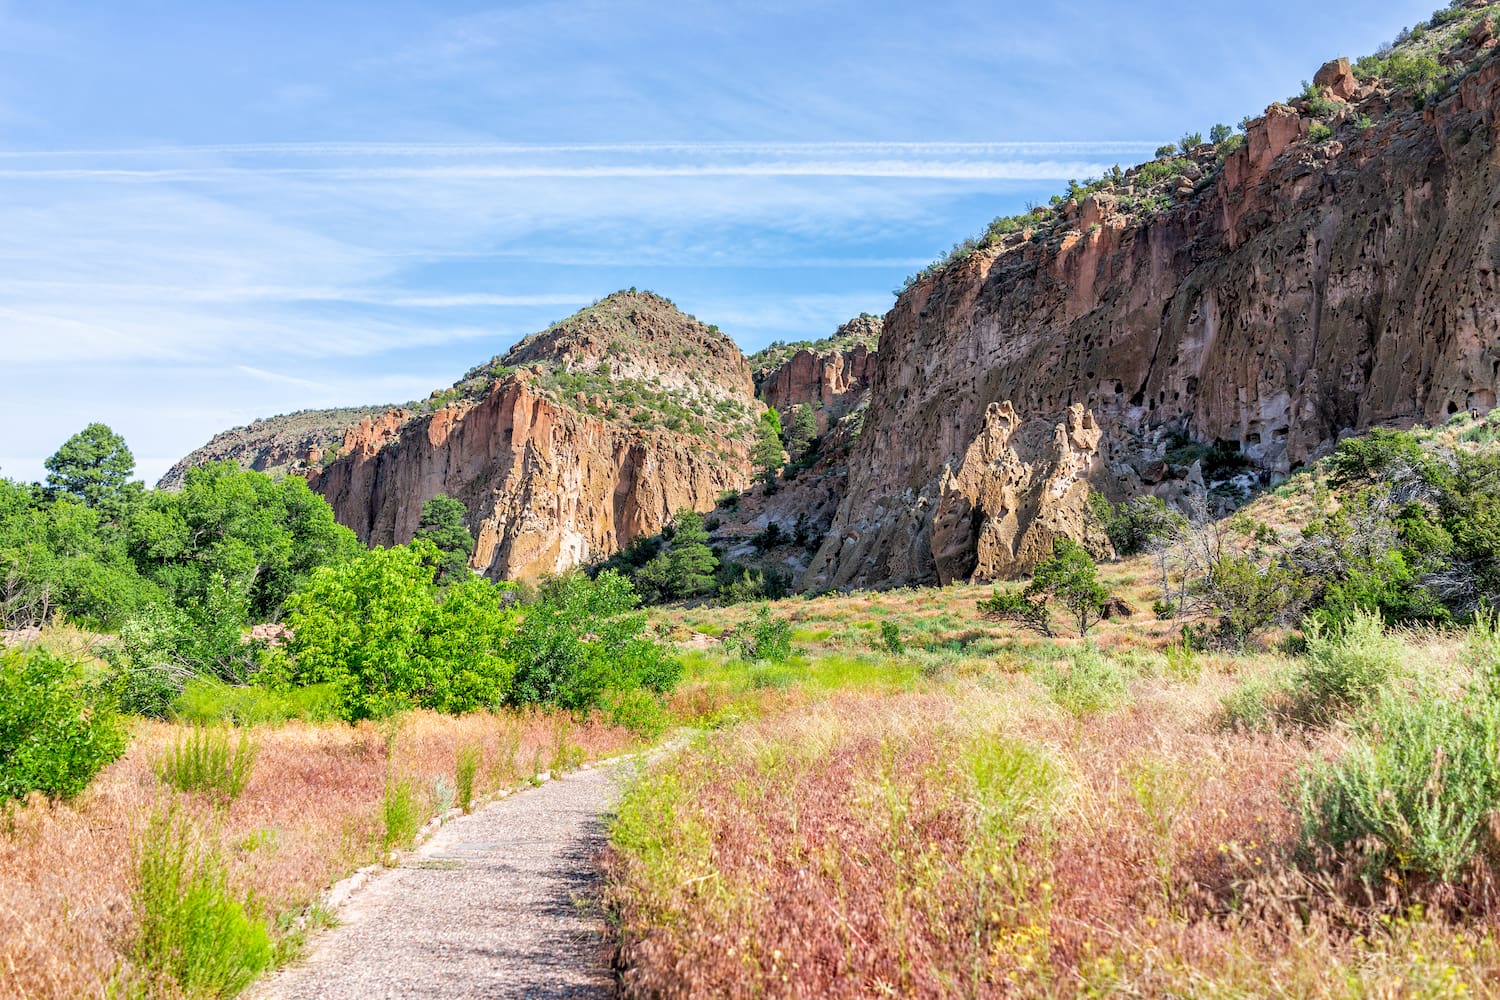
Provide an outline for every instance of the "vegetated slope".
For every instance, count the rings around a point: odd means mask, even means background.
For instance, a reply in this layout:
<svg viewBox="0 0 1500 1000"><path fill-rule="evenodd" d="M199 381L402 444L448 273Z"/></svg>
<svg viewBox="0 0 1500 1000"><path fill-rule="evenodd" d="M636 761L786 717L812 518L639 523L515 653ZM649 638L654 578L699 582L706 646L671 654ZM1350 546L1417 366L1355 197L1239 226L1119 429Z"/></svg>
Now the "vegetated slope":
<svg viewBox="0 0 1500 1000"><path fill-rule="evenodd" d="M464 502L477 545L471 566L495 578L535 577L608 555L636 536L655 534L682 508L710 510L719 494L749 482L748 453L759 404L754 397L749 367L732 341L654 294L632 290L617 293L531 337L430 400L427 414L400 407L362 421L345 435L338 458L309 480L329 500L339 519L369 544L390 545L413 537L423 501L441 492Z"/></svg>
<svg viewBox="0 0 1500 1000"><path fill-rule="evenodd" d="M221 460L234 460L244 468L274 474L302 474L320 467L326 457L334 455L348 429L363 420L384 412L388 407L376 406L303 411L255 421L248 425L219 433L206 444L177 462L157 483L157 489L179 490L188 469Z"/></svg>
<svg viewBox="0 0 1500 1000"><path fill-rule="evenodd" d="M1263 478L1288 472L1329 449L1342 432L1377 425L1441 420L1450 413L1494 407L1500 378L1500 62L1496 55L1495 5L1461 3L1377 58L1325 65L1302 98L1274 106L1217 145L1185 142L1179 154L1073 189L1052 208L1004 220L913 280L886 319L864 430L851 455L849 488L829 536L800 584L806 589L993 578L1024 572L1058 535L1087 539L1086 482L1116 496L1149 492L1170 500L1243 471Z"/></svg>

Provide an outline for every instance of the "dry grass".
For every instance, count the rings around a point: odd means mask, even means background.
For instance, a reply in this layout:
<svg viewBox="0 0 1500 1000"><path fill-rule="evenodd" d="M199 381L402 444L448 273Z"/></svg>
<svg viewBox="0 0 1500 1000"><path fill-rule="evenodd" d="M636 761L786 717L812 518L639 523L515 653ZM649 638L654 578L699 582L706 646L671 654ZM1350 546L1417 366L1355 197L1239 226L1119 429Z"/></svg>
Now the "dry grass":
<svg viewBox="0 0 1500 1000"><path fill-rule="evenodd" d="M608 757L632 742L624 730L553 714L479 714L458 718L418 712L406 716L397 732L394 727L292 724L258 731L259 756L245 792L224 811L181 796L230 860L232 876L289 945L292 922L331 883L379 857L382 836L381 805L389 770L415 783L424 817L437 807L439 778L452 788L457 750L469 744L484 748L477 784L482 792L508 786L550 767L559 753L570 759ZM109 768L75 802L55 805L37 799L9 816L0 849L0 996L73 998L104 995L111 980L131 977L130 956L135 923L132 907L132 845L157 807L178 794L162 786L153 769L158 758L179 739L183 726L141 722L128 754Z"/></svg>
<svg viewBox="0 0 1500 1000"><path fill-rule="evenodd" d="M1446 917L1409 906L1417 898L1396 885L1368 900L1298 866L1296 813L1286 793L1300 765L1339 750L1339 732L1230 733L1221 726L1220 701L1242 678L1280 667L1272 658L1204 658L1196 680L1138 673L1117 708L1081 717L1065 714L1031 678L1016 673L946 678L894 696L847 692L785 705L779 712L707 738L642 778L621 807L609 864L611 901L620 922L626 993L635 996L1009 996L1380 997L1500 995L1500 953L1495 916ZM1413 657L1451 659L1453 640L1426 634L1411 637Z"/></svg>

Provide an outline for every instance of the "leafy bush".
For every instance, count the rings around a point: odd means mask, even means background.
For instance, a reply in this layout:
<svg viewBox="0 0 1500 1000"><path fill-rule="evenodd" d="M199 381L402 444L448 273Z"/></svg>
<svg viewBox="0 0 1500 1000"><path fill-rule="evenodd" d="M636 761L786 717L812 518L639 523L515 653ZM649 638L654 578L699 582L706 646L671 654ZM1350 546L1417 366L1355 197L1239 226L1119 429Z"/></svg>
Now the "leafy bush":
<svg viewBox="0 0 1500 1000"><path fill-rule="evenodd" d="M653 740L660 736L671 724L671 717L662 703L661 697L647 690L637 688L628 690L608 692L603 698L602 709L610 724L624 728L642 739Z"/></svg>
<svg viewBox="0 0 1500 1000"><path fill-rule="evenodd" d="M505 700L513 704L548 703L571 709L585 709L597 706L605 692L643 688L663 694L673 688L681 675L681 664L660 645L645 637L645 616L636 610L639 600L628 580L613 571L604 571L595 581L578 572L553 579L542 587L540 600L529 608L505 652L517 666Z"/></svg>
<svg viewBox="0 0 1500 1000"><path fill-rule="evenodd" d="M895 621L884 620L880 623L882 644L889 655L898 656L904 652L904 645L901 637L899 625Z"/></svg>
<svg viewBox="0 0 1500 1000"><path fill-rule="evenodd" d="M1327 719L1346 711L1360 708L1374 700L1392 679L1401 672L1404 648L1398 638L1386 630L1379 616L1360 610L1341 626L1326 630L1317 620L1309 621L1306 631L1306 652L1302 665L1295 678L1294 685L1303 708L1313 720Z"/></svg>
<svg viewBox="0 0 1500 1000"><path fill-rule="evenodd" d="M1314 123L1310 126L1308 135L1309 141L1316 145L1321 145L1331 140L1333 136L1332 128L1326 123L1320 121Z"/></svg>
<svg viewBox="0 0 1500 1000"><path fill-rule="evenodd" d="M472 576L453 584L439 596L431 567L436 548L424 540L409 545L369 551L346 564L322 568L289 602L293 635L268 668L269 680L277 687L330 684L338 691L343 719L379 718L408 705L458 713L500 703L509 695L509 681L514 669L506 647L516 634L516 612L504 602L505 588Z"/></svg>
<svg viewBox="0 0 1500 1000"><path fill-rule="evenodd" d="M56 798L70 798L83 790L99 770L122 755L129 738L111 700L83 666L36 648L0 648L0 800L21 798L36 790Z"/></svg>
<svg viewBox="0 0 1500 1000"><path fill-rule="evenodd" d="M1075 651L1070 655L1066 669L1054 663L1045 664L1040 674L1040 681L1057 703L1073 715L1081 716L1099 712L1114 705L1126 692L1126 676L1121 668L1091 644Z"/></svg>
<svg viewBox="0 0 1500 1000"><path fill-rule="evenodd" d="M755 620L740 630L733 639L733 644L742 659L752 662L784 663L791 656L792 648L790 623L773 617L768 605L762 605L758 610Z"/></svg>
<svg viewBox="0 0 1500 1000"><path fill-rule="evenodd" d="M194 827L189 818L173 809L154 815L136 846L135 910L139 921L135 951L137 964L149 972L166 979L191 996L233 997L239 993L272 962L274 952L266 926L250 917L246 905L231 892L225 862Z"/></svg>
<svg viewBox="0 0 1500 1000"><path fill-rule="evenodd" d="M246 787L258 753L258 747L247 732L240 733L237 743L232 747L227 728L195 725L156 763L156 773L160 780L182 792L204 793L225 805L234 801Z"/></svg>

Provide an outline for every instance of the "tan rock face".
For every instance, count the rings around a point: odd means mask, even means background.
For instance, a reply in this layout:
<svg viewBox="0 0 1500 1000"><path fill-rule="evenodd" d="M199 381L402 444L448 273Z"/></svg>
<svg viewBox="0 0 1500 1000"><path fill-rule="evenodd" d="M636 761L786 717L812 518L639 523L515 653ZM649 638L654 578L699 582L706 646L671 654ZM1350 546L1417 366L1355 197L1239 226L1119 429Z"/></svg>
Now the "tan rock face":
<svg viewBox="0 0 1500 1000"><path fill-rule="evenodd" d="M842 326L824 350L803 349L756 375L757 392L766 405L777 410L784 424L790 421L794 407L807 404L815 409L819 434L826 434L832 425L855 408L868 391L877 353L867 345L879 337L881 320L871 317L859 317Z"/></svg>
<svg viewBox="0 0 1500 1000"><path fill-rule="evenodd" d="M1327 96L1338 100L1347 101L1356 94L1358 83L1347 58L1340 58L1329 62L1319 69L1313 80L1314 87Z"/></svg>
<svg viewBox="0 0 1500 1000"><path fill-rule="evenodd" d="M1337 154L1302 143L1308 121L1280 105L1250 125L1246 143L1228 158L1216 183L1166 213L979 253L906 291L886 318L865 426L850 458L848 491L826 541L800 583L806 588L930 582L1022 567L1026 483L1048 480L1054 458L1043 448L1029 480L1004 454L1007 447L1025 464L1026 425L1069 426L1074 405L1092 413L1101 435L1087 477L1118 496L1160 478L1167 431L1184 431L1200 442L1232 442L1263 470L1285 473L1328 451L1342 433L1381 424L1441 421L1453 412L1494 407L1500 376L1500 58L1471 71L1436 108L1381 114L1370 131L1350 134Z"/></svg>
<svg viewBox="0 0 1500 1000"><path fill-rule="evenodd" d="M408 542L416 531L423 502L441 492L464 502L477 543L471 566L496 579L532 578L610 555L636 536L658 533L679 509L711 510L719 493L745 485L748 462L739 448L740 468L702 460L701 446L683 435L636 431L588 416L538 396L527 380L513 377L499 383L478 403L459 402L419 418L399 409L378 420L366 420L347 434L342 457L310 481L330 502L340 522L352 527L365 543L386 546Z"/></svg>
<svg viewBox="0 0 1500 1000"><path fill-rule="evenodd" d="M932 522L931 547L939 581L1003 579L1025 571L1049 554L1056 538L1082 539L1098 555L1113 554L1108 538L1091 526L1087 510L1090 474L1099 472L1099 444L1103 434L1091 414L1080 405L1070 407L1063 423L1052 425L1044 421L1023 422L1009 402L988 405L981 429L957 466L944 467L938 488L938 499Z"/></svg>
<svg viewBox="0 0 1500 1000"><path fill-rule="evenodd" d="M471 566L496 579L532 578L609 556L637 536L658 534L679 509L712 510L720 493L748 485L750 428L762 406L754 398L749 366L732 342L655 295L620 292L521 344L460 382L461 398L424 415L398 408L362 421L347 432L336 460L309 480L330 502L338 519L369 544L389 546L410 541L418 526L422 504L439 492L464 502L477 543Z"/></svg>

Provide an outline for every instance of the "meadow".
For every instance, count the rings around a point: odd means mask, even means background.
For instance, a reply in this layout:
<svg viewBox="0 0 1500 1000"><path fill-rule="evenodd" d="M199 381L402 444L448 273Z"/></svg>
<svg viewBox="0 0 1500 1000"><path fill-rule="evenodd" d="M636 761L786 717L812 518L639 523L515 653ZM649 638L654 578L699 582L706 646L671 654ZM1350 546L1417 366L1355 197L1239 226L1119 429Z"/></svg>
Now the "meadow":
<svg viewBox="0 0 1500 1000"><path fill-rule="evenodd" d="M269 722L237 729L141 719L133 722L130 748L72 801L50 801L38 793L0 815L0 982L5 996L34 997L232 995L266 968L295 958L310 932L336 919L321 903L328 886L368 864L398 864L423 825L554 770L559 772L638 746L638 739L621 727L552 710L533 709L452 716L419 710L376 722Z"/></svg>
<svg viewBox="0 0 1500 1000"><path fill-rule="evenodd" d="M770 611L792 628L793 652L781 663L748 663L723 646L694 652L672 705L705 728L692 746L641 774L618 809L607 866L626 996L934 996L1454 997L1500 993L1495 874L1500 857L1495 744L1500 648L1493 626L1391 629L1364 615L1332 634L1278 630L1243 652L1201 652L1180 641L1180 624L1138 614L1101 623L1089 639L1046 640L980 619L975 607L989 588L957 587L785 600ZM753 608L698 608L661 623L696 647L755 628ZM1148 556L1101 567L1112 592L1132 594L1151 574Z"/></svg>

